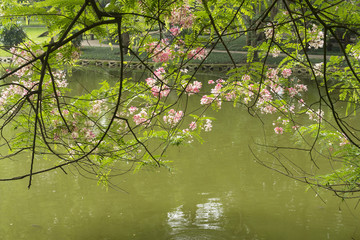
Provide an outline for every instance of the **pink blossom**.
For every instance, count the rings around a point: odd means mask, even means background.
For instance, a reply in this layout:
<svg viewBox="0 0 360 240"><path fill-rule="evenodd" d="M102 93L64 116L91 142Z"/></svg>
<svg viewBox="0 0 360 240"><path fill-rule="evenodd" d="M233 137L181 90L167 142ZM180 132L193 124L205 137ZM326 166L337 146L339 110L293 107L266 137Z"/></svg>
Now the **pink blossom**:
<svg viewBox="0 0 360 240"><path fill-rule="evenodd" d="M265 35L266 39L271 39L273 36L274 32L273 25L272 23L268 23L267 26L267 28L265 28Z"/></svg>
<svg viewBox="0 0 360 240"><path fill-rule="evenodd" d="M283 134L283 128L281 127L275 127L274 130L276 134Z"/></svg>
<svg viewBox="0 0 360 240"><path fill-rule="evenodd" d="M280 50L276 47L275 47L271 49L270 52L270 54L273 55L271 56L275 58L279 56L280 52Z"/></svg>
<svg viewBox="0 0 360 240"><path fill-rule="evenodd" d="M221 83L217 83L213 89L211 89L211 93L217 95L219 95L221 92L222 87L223 87Z"/></svg>
<svg viewBox="0 0 360 240"><path fill-rule="evenodd" d="M245 81L249 81L251 78L249 75L245 74L242 76L242 80Z"/></svg>
<svg viewBox="0 0 360 240"><path fill-rule="evenodd" d="M306 85L302 84L296 84L295 87L296 88L298 92L305 91L307 91L308 90Z"/></svg>
<svg viewBox="0 0 360 240"><path fill-rule="evenodd" d="M275 79L277 76L278 71L277 69L269 68L267 73L267 77L270 79Z"/></svg>
<svg viewBox="0 0 360 240"><path fill-rule="evenodd" d="M95 100L92 108L89 112L89 113L93 114L97 114L101 112L101 111L105 111L107 110L107 106L103 103L105 103L105 100Z"/></svg>
<svg viewBox="0 0 360 240"><path fill-rule="evenodd" d="M306 113L309 117L310 120L313 120L319 123L320 122L322 121L324 115L324 111L320 109L319 109L316 111L315 111L311 109L309 109Z"/></svg>
<svg viewBox="0 0 360 240"><path fill-rule="evenodd" d="M173 127L174 126L181 120L184 115L183 111L175 111L174 109L170 109L167 116L166 114L163 118L164 122L168 123L169 125Z"/></svg>
<svg viewBox="0 0 360 240"><path fill-rule="evenodd" d="M171 12L170 20L171 24L175 25L179 25L181 28L186 29L191 28L194 20L194 17L190 10L190 7L185 5L179 8L174 8Z"/></svg>
<svg viewBox="0 0 360 240"><path fill-rule="evenodd" d="M313 25L312 29L309 32L309 36L311 37L309 41L308 40L309 48L314 47L315 49L322 48L324 44L324 39L323 41L324 35L324 33L318 29L316 25Z"/></svg>
<svg viewBox="0 0 360 240"><path fill-rule="evenodd" d="M298 93L297 89L296 89L292 87L291 87L287 89L289 92L290 97L294 97L297 93L298 95Z"/></svg>
<svg viewBox="0 0 360 240"><path fill-rule="evenodd" d="M173 59L172 50L168 47L169 43L167 39L163 39L159 42L153 42L147 45L147 52L151 53L152 55L152 60L155 62L167 62L172 59Z"/></svg>
<svg viewBox="0 0 360 240"><path fill-rule="evenodd" d="M90 141L91 140L95 138L96 136L91 130L87 130L85 133L85 135L86 139Z"/></svg>
<svg viewBox="0 0 360 240"><path fill-rule="evenodd" d="M194 49L189 52L187 57L189 58L187 59L197 59L201 60L205 58L207 54L206 50L203 48L199 48L201 47Z"/></svg>
<svg viewBox="0 0 360 240"><path fill-rule="evenodd" d="M79 136L80 135L76 132L74 130L71 134L71 135L73 139L77 139Z"/></svg>
<svg viewBox="0 0 360 240"><path fill-rule="evenodd" d="M206 105L211 104L214 100L214 98L213 97L209 97L206 95L204 95L201 99L200 104L202 105Z"/></svg>
<svg viewBox="0 0 360 240"><path fill-rule="evenodd" d="M199 92L202 86L202 83L198 81L194 81L193 83L188 84L188 85L185 90L188 94L189 95L193 95L191 94L197 93Z"/></svg>
<svg viewBox="0 0 360 240"><path fill-rule="evenodd" d="M340 139L341 141L339 145L342 146L343 146L347 144L351 144L350 143L348 139L345 134L342 133L342 137L340 137Z"/></svg>
<svg viewBox="0 0 360 240"><path fill-rule="evenodd" d="M273 98L271 94L267 89L263 89L260 93L260 97L262 101L266 102L267 101L271 101Z"/></svg>
<svg viewBox="0 0 360 240"><path fill-rule="evenodd" d="M210 80L209 79L208 84L214 84L216 82L214 80Z"/></svg>
<svg viewBox="0 0 360 240"><path fill-rule="evenodd" d="M297 129L298 131L299 127L298 125L294 125L293 127L292 125L292 129L296 131Z"/></svg>
<svg viewBox="0 0 360 240"><path fill-rule="evenodd" d="M301 100L298 100L298 104L299 103L301 107L305 106L305 101L303 99L299 99Z"/></svg>
<svg viewBox="0 0 360 240"><path fill-rule="evenodd" d="M232 92L226 93L225 98L227 101L232 101L234 98L235 100L236 94L233 90Z"/></svg>
<svg viewBox="0 0 360 240"><path fill-rule="evenodd" d="M282 72L283 77L286 78L290 77L292 73L292 70L287 68L285 68Z"/></svg>
<svg viewBox="0 0 360 240"><path fill-rule="evenodd" d="M130 108L128 109L130 114L134 114L134 112L138 110L138 108L134 106L130 106L132 107L128 107Z"/></svg>
<svg viewBox="0 0 360 240"><path fill-rule="evenodd" d="M168 95L170 92L170 90L168 86L164 85L163 85L161 89L159 88L161 87L157 86L152 87L151 91L154 97L158 97L162 98L168 96Z"/></svg>
<svg viewBox="0 0 360 240"><path fill-rule="evenodd" d="M162 74L166 73L165 72L165 69L162 67L159 68L154 71L154 74L157 78L162 79L163 79Z"/></svg>
<svg viewBox="0 0 360 240"><path fill-rule="evenodd" d="M260 109L263 114L272 114L276 112L277 110L275 107L269 104L265 104L267 105L261 107Z"/></svg>
<svg viewBox="0 0 360 240"><path fill-rule="evenodd" d="M190 123L189 126L189 127L192 131L196 129L197 126L196 121L195 123L194 121Z"/></svg>
<svg viewBox="0 0 360 240"><path fill-rule="evenodd" d="M56 133L54 133L54 141L56 141L60 139L60 136Z"/></svg>
<svg viewBox="0 0 360 240"><path fill-rule="evenodd" d="M180 34L180 28L176 26L176 27L169 28L171 29L169 30L173 36L176 36Z"/></svg>
<svg viewBox="0 0 360 240"><path fill-rule="evenodd" d="M140 113L134 115L133 117L133 121L134 121L136 125L142 124L148 121L147 118L147 114L145 110L143 108L140 112Z"/></svg>
<svg viewBox="0 0 360 240"><path fill-rule="evenodd" d="M206 123L204 124L203 129L207 132L211 131L212 129L212 121L210 119L206 119Z"/></svg>

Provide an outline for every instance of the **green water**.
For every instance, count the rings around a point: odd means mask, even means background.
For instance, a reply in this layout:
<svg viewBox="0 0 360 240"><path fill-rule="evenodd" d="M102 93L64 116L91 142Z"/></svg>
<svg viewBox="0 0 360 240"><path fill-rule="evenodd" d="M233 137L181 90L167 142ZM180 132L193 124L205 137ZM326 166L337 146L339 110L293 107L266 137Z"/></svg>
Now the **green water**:
<svg viewBox="0 0 360 240"><path fill-rule="evenodd" d="M254 147L253 143L262 138L263 131L261 123L250 116L245 110L237 109L225 105L223 111L209 114L218 118L211 132L204 134L205 143L170 149L168 158L174 160L172 173L164 169L146 169L136 174L132 173L114 178L112 183L119 188L111 188L107 191L97 185L96 181L80 176L75 168L67 168L67 175L60 170L34 177L32 188L27 190L27 180L0 183L0 239L10 240L27 239L81 240L114 239L212 239L216 240L227 239L317 239L360 239L360 210L354 208L356 201L342 202L329 193L319 194L327 203L322 202L313 191L305 191L306 186L263 167L254 161L248 146ZM10 163L0 162L0 174L16 173L21 167L21 159L15 159ZM306 164L307 158L289 152L289 156L296 161ZM84 78L96 77L93 73ZM279 141L274 137L268 141ZM83 84L89 86L85 79Z"/></svg>

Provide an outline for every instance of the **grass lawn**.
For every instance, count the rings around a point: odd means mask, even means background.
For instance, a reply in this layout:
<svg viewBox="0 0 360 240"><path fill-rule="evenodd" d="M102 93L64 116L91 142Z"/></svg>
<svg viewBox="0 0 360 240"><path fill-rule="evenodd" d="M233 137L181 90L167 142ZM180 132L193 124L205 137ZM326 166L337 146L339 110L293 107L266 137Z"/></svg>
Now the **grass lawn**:
<svg viewBox="0 0 360 240"><path fill-rule="evenodd" d="M24 30L27 35L28 39L27 40L31 39L33 41L36 43L41 43L47 40L49 38L47 37L38 37L42 34L47 31L47 28L43 27L29 26L24 26Z"/></svg>

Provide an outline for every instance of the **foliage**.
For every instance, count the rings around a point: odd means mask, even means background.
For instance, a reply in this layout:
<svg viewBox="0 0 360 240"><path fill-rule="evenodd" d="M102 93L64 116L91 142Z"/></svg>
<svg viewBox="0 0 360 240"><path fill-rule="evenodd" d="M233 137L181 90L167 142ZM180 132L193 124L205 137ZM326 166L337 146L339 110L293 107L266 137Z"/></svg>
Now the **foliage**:
<svg viewBox="0 0 360 240"><path fill-rule="evenodd" d="M25 15L37 16L49 30L50 37L58 40L41 44L28 43L11 50L14 55L12 66L1 78L4 82L1 86L1 108L3 123L2 129L13 129L14 136L2 138L10 152L4 159L26 151L31 155L30 173L4 180L19 179L29 177L29 186L34 175L71 165L77 166L97 176L100 182L108 182L113 176L149 165L166 166L168 162L164 154L169 146L190 143L195 139L201 141L201 132L211 131L213 119L204 116L207 110L221 111L222 104L229 102L235 107L246 107L250 113L274 128L271 135L293 137L294 141L285 145L268 144L266 140L260 144L274 161L258 159L259 163L276 171L314 186L331 190L341 197L355 197L360 190L358 180L359 133L355 115L359 102L359 63L360 49L358 24L360 16L359 1L311 1L221 0L155 1L151 0L133 1L110 1L106 4L91 0L64 1L60 0L47 0L26 5L18 4L6 0L1 3L2 21L6 22L14 16ZM67 77L72 71L64 71L76 62L79 52L71 42L81 35L90 33L103 40L110 34L119 38L114 41L120 49L127 49L130 56L125 56L122 50L116 58L120 61L119 78L114 86L104 81L99 88L81 96L73 95L67 84ZM201 65L211 60L211 54L215 48L223 49L232 69L219 79L200 82L196 80L196 74ZM326 175L318 176L314 168L308 169L291 161L284 152L290 150L306 152L315 168L320 166L319 161L341 161L342 167ZM135 79L127 76L125 61L130 57L136 59L142 66L144 78ZM230 42L248 39L246 62L230 50ZM50 153L54 158L54 167L34 171L33 166L36 158ZM336 56L328 56L328 46L335 43L340 50ZM310 49L322 52L321 58L314 61L310 55ZM300 70L308 72L308 79L303 79L294 73ZM187 64L196 63L199 67L193 72L187 71ZM274 66L269 67L269 60L281 56ZM125 42L120 36L129 32L130 42ZM189 99L199 102L196 107L188 105ZM349 8L353 14L348 16Z"/></svg>
<svg viewBox="0 0 360 240"><path fill-rule="evenodd" d="M14 24L8 23L9 24L1 25L0 32L0 42L1 42L7 47L5 48L10 48L24 42L26 35L22 28L23 27L18 26Z"/></svg>

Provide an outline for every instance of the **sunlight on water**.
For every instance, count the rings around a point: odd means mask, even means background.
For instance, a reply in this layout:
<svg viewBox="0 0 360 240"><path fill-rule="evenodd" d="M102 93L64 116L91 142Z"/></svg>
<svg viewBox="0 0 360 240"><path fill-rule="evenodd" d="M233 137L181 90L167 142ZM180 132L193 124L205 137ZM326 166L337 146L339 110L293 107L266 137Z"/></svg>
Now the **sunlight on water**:
<svg viewBox="0 0 360 240"><path fill-rule="evenodd" d="M196 204L196 209L193 217L192 212L185 213L182 205L176 208L172 212L168 212L168 223L174 233L178 233L178 232L188 228L208 229L213 230L222 230L221 222L223 219L223 206L219 198L210 198L204 203Z"/></svg>

